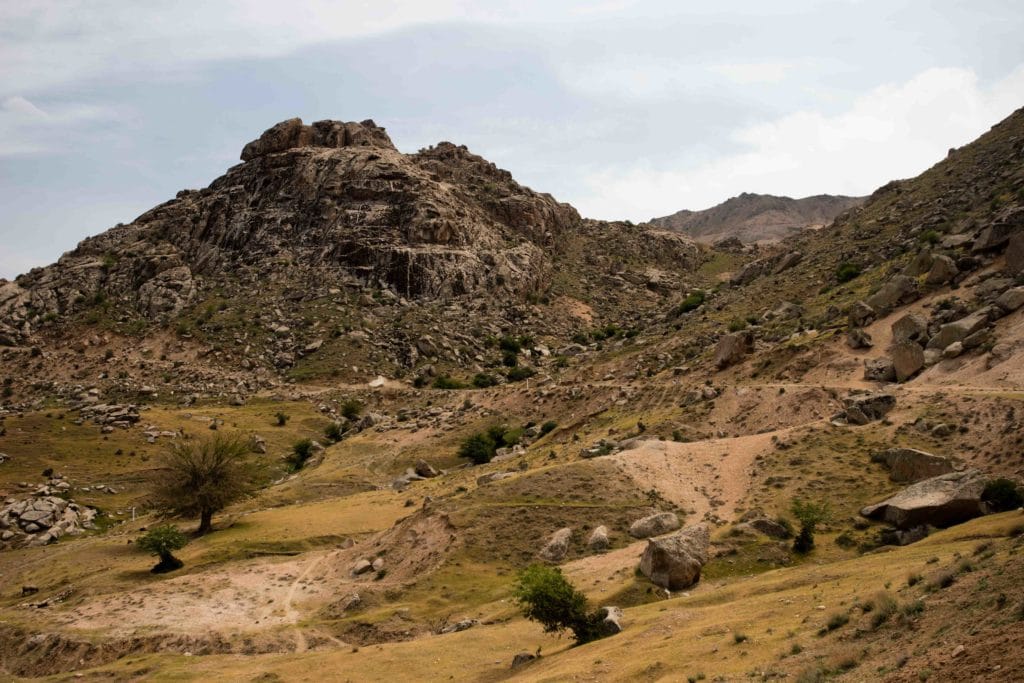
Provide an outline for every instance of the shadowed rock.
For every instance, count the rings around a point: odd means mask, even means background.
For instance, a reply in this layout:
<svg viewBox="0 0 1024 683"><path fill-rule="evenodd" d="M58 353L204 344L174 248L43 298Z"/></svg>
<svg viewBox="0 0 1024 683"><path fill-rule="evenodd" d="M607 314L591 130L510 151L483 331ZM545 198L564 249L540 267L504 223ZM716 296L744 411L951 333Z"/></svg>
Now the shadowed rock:
<svg viewBox="0 0 1024 683"><path fill-rule="evenodd" d="M680 590L691 586L699 581L701 569L708 559L708 548L710 540L708 527L703 524L687 527L672 535L650 539L640 561L640 571L657 585L670 590Z"/></svg>
<svg viewBox="0 0 1024 683"><path fill-rule="evenodd" d="M971 469L961 472L954 472L927 479L916 483L882 502L864 507L860 514L865 517L884 521L900 529L908 529L924 525L947 527L985 514L989 511L981 498L987 479L979 470Z"/></svg>

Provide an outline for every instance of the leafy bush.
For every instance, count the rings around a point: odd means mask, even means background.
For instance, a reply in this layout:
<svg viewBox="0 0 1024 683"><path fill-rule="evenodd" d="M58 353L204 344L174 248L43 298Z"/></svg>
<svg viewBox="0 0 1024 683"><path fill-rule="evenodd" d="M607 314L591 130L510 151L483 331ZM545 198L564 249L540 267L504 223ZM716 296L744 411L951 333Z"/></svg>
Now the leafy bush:
<svg viewBox="0 0 1024 683"><path fill-rule="evenodd" d="M675 315L681 315L694 310L701 306L705 301L706 296L704 290L694 290L682 301L675 311Z"/></svg>
<svg viewBox="0 0 1024 683"><path fill-rule="evenodd" d="M519 580L514 592L514 598L525 617L542 625L545 632L557 633L567 630L571 631L577 644L587 643L601 637L600 627L602 611L589 612L586 596L571 585L558 568L535 564L528 567L519 574Z"/></svg>
<svg viewBox="0 0 1024 683"><path fill-rule="evenodd" d="M471 436L464 440L459 449L458 454L459 457L468 459L476 465L484 464L490 462L495 455L498 447L492 437L486 433L478 433Z"/></svg>
<svg viewBox="0 0 1024 683"><path fill-rule="evenodd" d="M472 382L473 386L479 388L487 388L495 386L498 384L498 380L494 376L484 373L478 373L473 377Z"/></svg>
<svg viewBox="0 0 1024 683"><path fill-rule="evenodd" d="M358 399L351 398L346 400L342 403L340 408L342 416L349 420L353 420L361 414L364 406Z"/></svg>
<svg viewBox="0 0 1024 683"><path fill-rule="evenodd" d="M844 612L836 612L830 616L827 622L826 627L828 631L833 631L846 625L850 620L848 613Z"/></svg>
<svg viewBox="0 0 1024 683"><path fill-rule="evenodd" d="M517 353L507 352L503 355L502 364L507 367L513 368L517 366L519 362Z"/></svg>
<svg viewBox="0 0 1024 683"><path fill-rule="evenodd" d="M506 375L508 381L513 382L521 381L529 378L537 374L531 367L522 366L509 369Z"/></svg>
<svg viewBox="0 0 1024 683"><path fill-rule="evenodd" d="M462 389L466 386L461 382L446 375L440 375L433 381L433 387L437 389L452 390Z"/></svg>
<svg viewBox="0 0 1024 683"><path fill-rule="evenodd" d="M292 452L288 459L293 471L302 469L313 453L313 443L309 438L298 441L292 446Z"/></svg>
<svg viewBox="0 0 1024 683"><path fill-rule="evenodd" d="M933 245L937 243L940 239L940 235L937 231L933 230L926 230L920 235L920 239L922 243Z"/></svg>
<svg viewBox="0 0 1024 683"><path fill-rule="evenodd" d="M847 282L857 277L861 274L861 269L857 264L849 262L843 262L838 267L836 273L837 280L841 283Z"/></svg>
<svg viewBox="0 0 1024 683"><path fill-rule="evenodd" d="M551 432L557 428L557 422L550 420L542 424L540 428L540 435L544 436Z"/></svg>
<svg viewBox="0 0 1024 683"><path fill-rule="evenodd" d="M517 354L521 352L522 348L520 339L510 336L504 336L499 341L499 348L506 353Z"/></svg>
<svg viewBox="0 0 1024 683"><path fill-rule="evenodd" d="M742 330L747 327L747 321L739 319L731 320L727 327L730 332L737 332Z"/></svg>
<svg viewBox="0 0 1024 683"><path fill-rule="evenodd" d="M327 440L333 443L341 441L344 437L344 431L340 423L336 422L330 422L325 428L324 433Z"/></svg>
<svg viewBox="0 0 1024 683"><path fill-rule="evenodd" d="M582 345L587 345L591 342L589 335L585 332L580 331L574 334L571 339L573 342Z"/></svg>
<svg viewBox="0 0 1024 683"><path fill-rule="evenodd" d="M150 570L154 573L163 573L175 570L182 567L183 563L173 555L173 551L177 550L185 546L188 541L186 536L174 526L168 525L161 525L151 529L141 538L137 541L136 546L149 554L159 556L160 562Z"/></svg>
<svg viewBox="0 0 1024 683"><path fill-rule="evenodd" d="M290 418L286 413L282 412L277 412L275 416L277 426L281 426L281 427L285 426Z"/></svg>
<svg viewBox="0 0 1024 683"><path fill-rule="evenodd" d="M998 478L987 482L980 498L997 511L1006 511L1016 509L1024 505L1024 497L1016 483L1006 478Z"/></svg>

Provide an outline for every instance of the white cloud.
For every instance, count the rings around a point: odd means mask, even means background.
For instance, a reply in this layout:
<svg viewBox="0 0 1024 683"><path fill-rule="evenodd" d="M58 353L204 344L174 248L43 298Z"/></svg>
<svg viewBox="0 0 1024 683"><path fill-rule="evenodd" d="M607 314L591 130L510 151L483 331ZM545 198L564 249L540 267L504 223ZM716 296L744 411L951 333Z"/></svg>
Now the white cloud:
<svg viewBox="0 0 1024 683"><path fill-rule="evenodd" d="M724 76L735 83L743 85L768 83L773 84L778 83L785 79L789 71L793 68L793 64L786 62L754 62L751 63L723 64L712 66L711 70Z"/></svg>
<svg viewBox="0 0 1024 683"><path fill-rule="evenodd" d="M44 109L22 96L16 95L0 100L0 157L42 153L63 145L68 136L76 135L77 125L123 120L124 115L114 108L79 103L61 104Z"/></svg>
<svg viewBox="0 0 1024 683"><path fill-rule="evenodd" d="M745 148L739 152L690 168L653 168L643 165L593 173L585 180L590 193L573 201L584 215L602 218L629 218L640 221L686 208L702 209L745 191L800 196L822 193L860 195L869 193L889 179L914 176L943 158L949 147L966 144L1024 103L1024 65L1000 81L983 87L972 70L956 68L930 69L904 83L884 85L857 99L847 111L830 116L817 111L802 111L735 131L731 139Z"/></svg>

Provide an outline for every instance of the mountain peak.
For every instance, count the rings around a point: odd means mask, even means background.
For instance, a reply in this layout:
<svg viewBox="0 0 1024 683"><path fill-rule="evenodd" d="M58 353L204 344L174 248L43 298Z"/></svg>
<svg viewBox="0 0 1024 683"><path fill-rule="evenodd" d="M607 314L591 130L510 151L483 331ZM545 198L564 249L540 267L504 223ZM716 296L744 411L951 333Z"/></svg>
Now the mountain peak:
<svg viewBox="0 0 1024 683"><path fill-rule="evenodd" d="M241 160L246 161L265 155L282 152L295 148L310 147L340 148L353 146L395 148L384 128L377 126L373 120L369 119L359 122L346 122L331 120L318 121L305 126L300 118L293 118L278 123L268 129L257 139L246 144L241 153Z"/></svg>

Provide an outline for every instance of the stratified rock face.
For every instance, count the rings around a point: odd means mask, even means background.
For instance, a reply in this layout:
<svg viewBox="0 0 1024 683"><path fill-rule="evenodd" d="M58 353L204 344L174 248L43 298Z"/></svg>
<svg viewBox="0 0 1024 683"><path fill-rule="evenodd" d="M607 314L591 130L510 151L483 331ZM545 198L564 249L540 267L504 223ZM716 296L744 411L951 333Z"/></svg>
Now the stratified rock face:
<svg viewBox="0 0 1024 683"><path fill-rule="evenodd" d="M641 558L640 571L657 585L670 590L681 590L699 582L701 569L708 559L709 531L706 525L700 524L684 528L675 534L648 539L648 545Z"/></svg>
<svg viewBox="0 0 1024 683"><path fill-rule="evenodd" d="M987 479L976 468L960 472L954 472L927 479L914 484L886 500L861 509L861 516L885 521L900 529L908 529L923 525L945 527L960 523L987 513L986 505L980 500Z"/></svg>
<svg viewBox="0 0 1024 683"><path fill-rule="evenodd" d="M446 142L408 156L396 150L384 130L368 120L361 123L322 121L307 125L293 118L276 125L243 149L243 161L202 191L185 191L134 220L83 242L51 266L28 273L13 283L0 283L0 335L24 337L32 333L28 321L45 315L62 316L85 308L101 297L153 320L168 319L193 302L206 283L228 272L259 285L283 278L337 282L352 280L411 298L446 298L485 292L498 296L522 297L546 285L552 266L549 250L566 230L581 224L574 208L517 184L508 173L461 147Z"/></svg>

